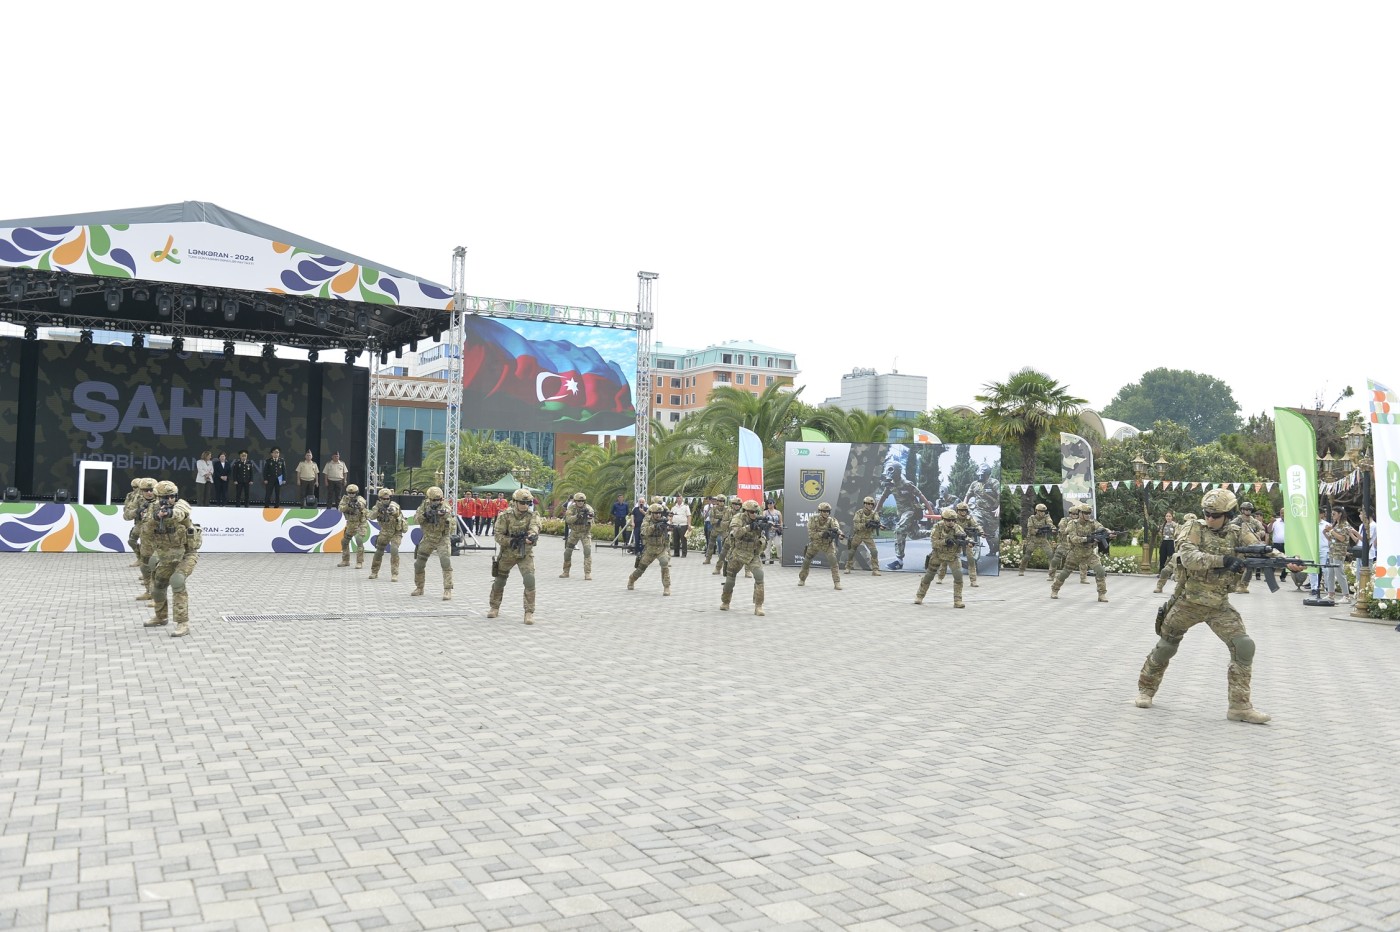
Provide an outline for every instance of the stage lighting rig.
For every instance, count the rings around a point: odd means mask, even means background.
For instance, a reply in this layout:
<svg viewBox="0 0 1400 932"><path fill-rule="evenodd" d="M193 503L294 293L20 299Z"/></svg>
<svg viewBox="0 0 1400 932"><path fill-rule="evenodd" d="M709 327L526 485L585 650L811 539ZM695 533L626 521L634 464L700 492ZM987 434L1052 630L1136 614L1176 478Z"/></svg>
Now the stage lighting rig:
<svg viewBox="0 0 1400 932"><path fill-rule="evenodd" d="M239 302L235 299L227 296L222 303L222 311L225 322L232 322L236 319L239 308Z"/></svg>
<svg viewBox="0 0 1400 932"><path fill-rule="evenodd" d="M228 359L232 359L235 354L235 347L233 341L225 341L223 344L223 354L226 360Z"/></svg>
<svg viewBox="0 0 1400 932"><path fill-rule="evenodd" d="M104 290L105 303L109 313L118 313L122 302L122 294L121 289L115 286L110 286Z"/></svg>
<svg viewBox="0 0 1400 932"><path fill-rule="evenodd" d="M183 338L179 336L174 336L171 341L171 351L178 354L184 351L184 342Z"/></svg>

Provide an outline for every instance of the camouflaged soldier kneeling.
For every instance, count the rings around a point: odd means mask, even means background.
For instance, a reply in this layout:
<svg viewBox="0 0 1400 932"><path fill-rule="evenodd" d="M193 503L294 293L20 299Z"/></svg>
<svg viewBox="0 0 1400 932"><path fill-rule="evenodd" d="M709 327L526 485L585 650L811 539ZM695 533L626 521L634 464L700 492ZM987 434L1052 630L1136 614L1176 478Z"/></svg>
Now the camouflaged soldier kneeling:
<svg viewBox="0 0 1400 932"><path fill-rule="evenodd" d="M189 634L188 596L186 586L186 578L193 569L193 561L187 561L187 552L195 535L189 504L178 497L178 487L171 481L161 481L155 485L156 502L151 509L147 524L152 540L152 594L156 616L145 623L145 627L165 626L169 619L168 602L173 601L176 626L171 633L172 638ZM173 593L173 598L167 599L167 592Z"/></svg>

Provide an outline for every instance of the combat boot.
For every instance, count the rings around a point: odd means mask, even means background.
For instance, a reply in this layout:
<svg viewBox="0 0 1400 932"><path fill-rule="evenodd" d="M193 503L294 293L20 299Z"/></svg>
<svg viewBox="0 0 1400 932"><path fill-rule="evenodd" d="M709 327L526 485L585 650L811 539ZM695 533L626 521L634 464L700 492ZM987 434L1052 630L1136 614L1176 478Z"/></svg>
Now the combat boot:
<svg viewBox="0 0 1400 932"><path fill-rule="evenodd" d="M761 604L759 605L755 605L754 610L754 616L765 616L764 610Z"/></svg>
<svg viewBox="0 0 1400 932"><path fill-rule="evenodd" d="M665 584L663 588L663 596L671 596L671 588L669 584Z"/></svg>
<svg viewBox="0 0 1400 932"><path fill-rule="evenodd" d="M798 584L800 588L805 586L806 576L799 576L799 580Z"/></svg>
<svg viewBox="0 0 1400 932"><path fill-rule="evenodd" d="M752 578L752 573L750 569L746 567L745 570L745 578Z"/></svg>
<svg viewBox="0 0 1400 932"><path fill-rule="evenodd" d="M874 565L872 571L872 576L881 576L882 574L878 566L879 565Z"/></svg>
<svg viewBox="0 0 1400 932"><path fill-rule="evenodd" d="M1097 601L1101 603L1107 603L1109 600L1106 593L1099 593L1098 596Z"/></svg>
<svg viewBox="0 0 1400 932"><path fill-rule="evenodd" d="M1024 576L1026 574L1025 573L1024 569L1023 569L1019 571L1018 575L1020 576Z"/></svg>
<svg viewBox="0 0 1400 932"><path fill-rule="evenodd" d="M592 579L591 572L586 571L584 577L585 581L591 581Z"/></svg>
<svg viewBox="0 0 1400 932"><path fill-rule="evenodd" d="M371 573L366 577L371 580L374 580L378 578L378 571L372 569Z"/></svg>
<svg viewBox="0 0 1400 932"><path fill-rule="evenodd" d="M1053 585L1051 589L1051 599L1058 599L1058 595L1060 587L1059 585Z"/></svg>
<svg viewBox="0 0 1400 932"><path fill-rule="evenodd" d="M1081 574L1080 579L1080 584L1087 584L1088 580L1086 575Z"/></svg>
<svg viewBox="0 0 1400 932"><path fill-rule="evenodd" d="M534 625L534 614L530 611L526 611L524 615L524 625Z"/></svg>
<svg viewBox="0 0 1400 932"><path fill-rule="evenodd" d="M154 627L163 626L168 623L168 603L160 603L155 606L155 616L144 623L143 627Z"/></svg>
<svg viewBox="0 0 1400 932"><path fill-rule="evenodd" d="M1246 586L1237 586L1234 591L1237 594L1249 594L1250 589Z"/></svg>
<svg viewBox="0 0 1400 932"><path fill-rule="evenodd" d="M364 557L362 551L357 554L355 566L356 569L362 569L364 565Z"/></svg>
<svg viewBox="0 0 1400 932"><path fill-rule="evenodd" d="M1236 708L1231 707L1227 712L1227 720L1257 724L1263 724L1271 721L1271 716L1259 710L1250 707Z"/></svg>
<svg viewBox="0 0 1400 932"><path fill-rule="evenodd" d="M966 607L963 601L959 599L955 599L953 606L956 609L961 609Z"/></svg>
<svg viewBox="0 0 1400 932"><path fill-rule="evenodd" d="M348 554L343 554L341 561L336 565L339 567L348 567L350 563Z"/></svg>
<svg viewBox="0 0 1400 932"><path fill-rule="evenodd" d="M711 557L707 555L702 564L703 565L709 565L712 561Z"/></svg>
<svg viewBox="0 0 1400 932"><path fill-rule="evenodd" d="M498 617L499 613L499 606L492 605L490 608L486 616L488 618L494 618Z"/></svg>
<svg viewBox="0 0 1400 932"><path fill-rule="evenodd" d="M838 580L834 582L834 589L841 592L842 588L841 582Z"/></svg>
<svg viewBox="0 0 1400 932"><path fill-rule="evenodd" d="M566 564L563 568L563 570L558 578L569 578L570 574L570 566Z"/></svg>
<svg viewBox="0 0 1400 932"><path fill-rule="evenodd" d="M970 581L970 587L978 587L977 579L974 576Z"/></svg>
<svg viewBox="0 0 1400 932"><path fill-rule="evenodd" d="M634 590L636 578L635 574L633 574L628 577L627 589L630 591Z"/></svg>
<svg viewBox="0 0 1400 932"><path fill-rule="evenodd" d="M423 587L420 583L410 594L412 596L422 596L424 593Z"/></svg>
<svg viewBox="0 0 1400 932"><path fill-rule="evenodd" d="M142 600L151 600L154 598L150 592L144 592L144 593L135 597L135 600L141 601Z"/></svg>
<svg viewBox="0 0 1400 932"><path fill-rule="evenodd" d="M1161 580L1159 582L1152 592L1159 594L1164 591L1164 584Z"/></svg>
<svg viewBox="0 0 1400 932"><path fill-rule="evenodd" d="M730 601L722 601L720 608L721 611L730 611Z"/></svg>
<svg viewBox="0 0 1400 932"><path fill-rule="evenodd" d="M914 602L914 604L919 605L923 604L924 596L922 595L916 595Z"/></svg>
<svg viewBox="0 0 1400 932"><path fill-rule="evenodd" d="M452 601L452 588L447 588L443 590L442 601Z"/></svg>
<svg viewBox="0 0 1400 932"><path fill-rule="evenodd" d="M397 571L391 572L391 582L399 582L399 577Z"/></svg>
<svg viewBox="0 0 1400 932"><path fill-rule="evenodd" d="M178 622L170 634L171 637L183 637L189 635L189 627L187 622Z"/></svg>
<svg viewBox="0 0 1400 932"><path fill-rule="evenodd" d="M1150 708L1153 703L1153 694L1145 690L1140 690L1137 697L1134 701L1134 705L1139 708Z"/></svg>

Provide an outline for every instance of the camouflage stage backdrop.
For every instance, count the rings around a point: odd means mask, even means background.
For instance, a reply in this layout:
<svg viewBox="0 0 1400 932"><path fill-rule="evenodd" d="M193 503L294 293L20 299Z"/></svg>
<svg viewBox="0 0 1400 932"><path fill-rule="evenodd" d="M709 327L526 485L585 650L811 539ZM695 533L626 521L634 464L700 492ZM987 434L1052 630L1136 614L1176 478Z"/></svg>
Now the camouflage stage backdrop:
<svg viewBox="0 0 1400 932"><path fill-rule="evenodd" d="M786 445L783 508L782 560L785 565L801 564L808 541L806 523L822 501L830 504L846 535L851 533L851 517L867 495L876 499L882 523L877 542L882 569L922 573L929 548L929 532L941 509L966 500L984 531L977 557L978 575L999 574L999 521L1001 477L1001 448L993 445L902 444L790 442ZM838 558L844 565L847 549L844 540L838 550ZM862 552L856 564L868 570L866 554Z"/></svg>

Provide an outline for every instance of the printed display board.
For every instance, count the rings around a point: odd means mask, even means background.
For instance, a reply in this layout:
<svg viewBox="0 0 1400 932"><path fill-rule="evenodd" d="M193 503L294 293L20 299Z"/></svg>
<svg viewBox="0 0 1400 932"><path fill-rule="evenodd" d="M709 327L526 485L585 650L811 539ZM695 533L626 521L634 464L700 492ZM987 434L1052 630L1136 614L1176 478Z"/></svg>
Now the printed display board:
<svg viewBox="0 0 1400 932"><path fill-rule="evenodd" d="M943 509L965 500L984 532L974 548L979 575L998 575L1001 472L1001 447L989 445L791 442L786 445L783 508L782 560L785 565L801 565L808 542L807 522L823 501L830 504L847 538L851 532L851 519L867 495L875 499L881 524L876 541L882 569L921 573L930 550L929 533ZM837 560L845 565L848 540L842 539L837 547ZM863 569L871 568L864 547L855 562ZM814 559L813 566L826 565L824 560Z"/></svg>

